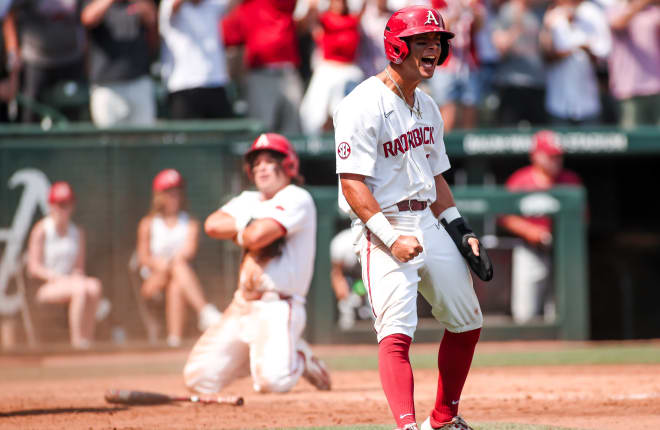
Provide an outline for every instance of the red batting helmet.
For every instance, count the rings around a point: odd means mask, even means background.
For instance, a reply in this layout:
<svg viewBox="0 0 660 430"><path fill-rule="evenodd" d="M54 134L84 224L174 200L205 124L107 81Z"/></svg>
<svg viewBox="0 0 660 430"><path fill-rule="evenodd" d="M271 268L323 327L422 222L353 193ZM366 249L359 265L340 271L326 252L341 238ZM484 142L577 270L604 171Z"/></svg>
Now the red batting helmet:
<svg viewBox="0 0 660 430"><path fill-rule="evenodd" d="M184 183L183 177L181 175L177 170L173 169L165 169L157 174L154 179L152 186L154 192L164 191L169 189L182 187Z"/></svg>
<svg viewBox="0 0 660 430"><path fill-rule="evenodd" d="M72 188L68 182L62 181L58 181L51 186L48 198L48 202L51 204L69 203L75 200L75 196Z"/></svg>
<svg viewBox="0 0 660 430"><path fill-rule="evenodd" d="M283 170L289 178L294 178L298 176L299 172L299 160L294 148L287 138L277 133L266 133L260 135L253 143L248 151L245 155L245 159L249 165L254 159L259 151L266 150L273 151L284 155L284 159L281 164ZM248 175L251 179L251 171L248 167Z"/></svg>
<svg viewBox="0 0 660 430"><path fill-rule="evenodd" d="M392 63L401 64L405 59L409 52L409 46L403 38L419 34L433 32L439 32L443 35L442 40L441 53L437 65L441 65L446 59L449 54L449 39L454 38L454 33L447 31L442 17L436 9L418 5L400 9L393 14L388 21L384 33L384 40L385 50L387 57Z"/></svg>

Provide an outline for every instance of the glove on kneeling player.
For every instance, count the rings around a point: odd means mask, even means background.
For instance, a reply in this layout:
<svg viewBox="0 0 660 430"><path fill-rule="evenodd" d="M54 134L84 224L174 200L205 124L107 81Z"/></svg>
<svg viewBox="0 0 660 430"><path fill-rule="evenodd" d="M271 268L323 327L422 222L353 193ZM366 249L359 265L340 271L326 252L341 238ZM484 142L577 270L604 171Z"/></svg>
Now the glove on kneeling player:
<svg viewBox="0 0 660 430"><path fill-rule="evenodd" d="M239 273L239 287L243 293L243 297L247 300L256 300L260 299L264 292L262 289L262 281L263 269L270 260L279 256L282 254L282 249L285 244L285 237L280 237L266 246L257 250L249 251L245 250L243 255ZM251 224L254 220L251 219L247 224Z"/></svg>

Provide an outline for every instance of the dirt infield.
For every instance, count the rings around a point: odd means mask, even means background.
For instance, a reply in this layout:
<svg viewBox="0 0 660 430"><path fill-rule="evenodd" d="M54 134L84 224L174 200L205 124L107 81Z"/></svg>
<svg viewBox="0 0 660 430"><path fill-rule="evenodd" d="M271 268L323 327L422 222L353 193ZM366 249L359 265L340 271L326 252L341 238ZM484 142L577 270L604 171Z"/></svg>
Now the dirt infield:
<svg viewBox="0 0 660 430"><path fill-rule="evenodd" d="M259 395L252 392L249 379L242 379L231 385L225 394L242 394L247 402L243 407L185 404L125 408L105 404L102 393L109 387L180 393L184 391L179 370L185 359L185 352L155 351L142 353L116 353L39 357L0 357L0 428L64 428L68 429L111 428L198 428L253 429L331 425L384 424L393 423L375 370L333 372L333 391L320 393L305 381L300 382L292 393ZM660 429L660 365L583 365L577 366L485 367L473 369L464 391L460 412L468 419L479 422L509 422L552 425L584 429ZM417 370L415 374L416 401L419 421L423 420L433 404L435 394L436 370ZM355 354L375 354L375 347L353 348ZM331 356L339 351L336 347L321 347L321 356ZM498 348L491 343L481 349Z"/></svg>

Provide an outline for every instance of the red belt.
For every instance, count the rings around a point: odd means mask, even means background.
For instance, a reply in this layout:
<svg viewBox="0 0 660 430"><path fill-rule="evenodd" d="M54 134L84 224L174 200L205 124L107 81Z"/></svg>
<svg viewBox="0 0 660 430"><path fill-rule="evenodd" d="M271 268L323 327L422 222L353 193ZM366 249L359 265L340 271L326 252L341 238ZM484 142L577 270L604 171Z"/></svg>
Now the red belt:
<svg viewBox="0 0 660 430"><path fill-rule="evenodd" d="M401 211L420 211L425 210L428 205L427 201L409 200L404 200L396 204L400 212Z"/></svg>

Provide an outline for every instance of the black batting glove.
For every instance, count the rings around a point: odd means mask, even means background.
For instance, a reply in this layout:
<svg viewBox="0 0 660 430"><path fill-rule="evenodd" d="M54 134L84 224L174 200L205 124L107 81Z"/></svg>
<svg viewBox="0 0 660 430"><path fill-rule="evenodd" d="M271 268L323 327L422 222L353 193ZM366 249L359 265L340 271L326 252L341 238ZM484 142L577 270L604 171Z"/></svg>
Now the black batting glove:
<svg viewBox="0 0 660 430"><path fill-rule="evenodd" d="M493 269L491 261L485 249L479 239L479 256L475 255L467 239L474 238L478 239L463 217L459 217L448 223L443 219L440 221L456 245L459 251L468 263L473 272L483 281L490 281L493 276Z"/></svg>

